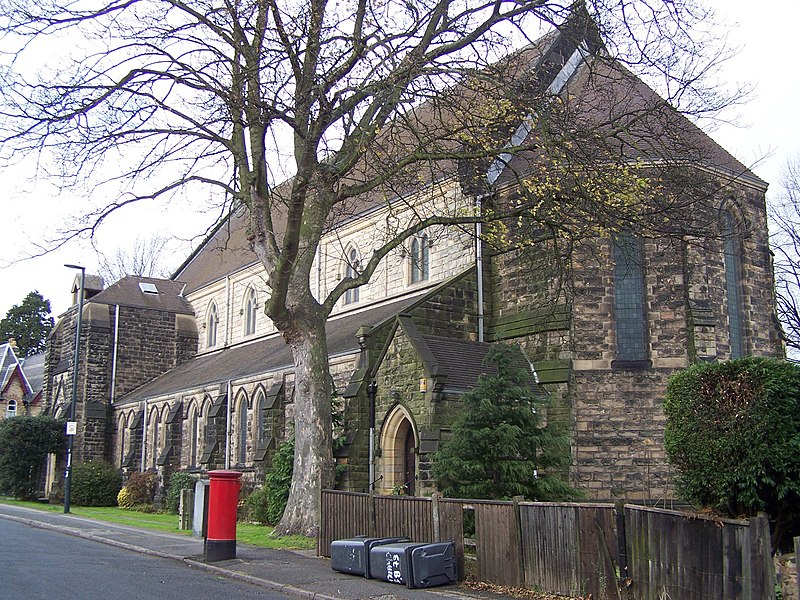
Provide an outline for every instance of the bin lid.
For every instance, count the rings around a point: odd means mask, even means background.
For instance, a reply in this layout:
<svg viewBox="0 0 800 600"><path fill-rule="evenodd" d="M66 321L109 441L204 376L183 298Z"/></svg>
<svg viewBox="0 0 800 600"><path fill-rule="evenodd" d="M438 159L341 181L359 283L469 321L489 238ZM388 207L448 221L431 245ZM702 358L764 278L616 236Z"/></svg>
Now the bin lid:
<svg viewBox="0 0 800 600"><path fill-rule="evenodd" d="M238 479L242 476L242 472L238 471L226 470L213 470L208 472L208 476L212 479Z"/></svg>

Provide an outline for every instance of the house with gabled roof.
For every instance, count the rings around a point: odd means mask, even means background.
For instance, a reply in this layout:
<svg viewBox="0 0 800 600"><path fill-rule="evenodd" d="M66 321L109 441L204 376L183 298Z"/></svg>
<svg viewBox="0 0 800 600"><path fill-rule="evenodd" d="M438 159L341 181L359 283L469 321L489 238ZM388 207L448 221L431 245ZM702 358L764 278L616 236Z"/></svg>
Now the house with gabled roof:
<svg viewBox="0 0 800 600"><path fill-rule="evenodd" d="M425 494L437 490L430 466L460 406L460 397L488 367L482 363L490 343L512 343L532 372L532 392L547 400L551 418L561 419L571 435L570 482L594 499L654 500L671 496L673 488L663 446L663 396L669 375L697 360L725 360L745 355L782 356L764 209L766 184L621 66L596 58L603 52L590 28L550 34L492 68L509 72L509 93L547 94L554 113L544 132L541 115L524 114L503 132L511 145L529 149L487 161L436 160L429 168L349 203L326 229L314 258L312 290L319 299L357 270L389 223L404 223L442 203L465 210L509 206L533 191L546 197L531 228L515 220L504 223L507 234L500 241L474 227L433 227L419 233L385 257L370 282L343 295L327 322L328 356L340 426L335 452L342 489ZM279 443L291 435L294 412L294 366L289 348L263 310L271 289L247 238L246 214L234 210L168 280L126 278L92 296L84 309L79 420L80 459L105 457L125 471L154 470L166 481L173 471L203 472L220 467L242 470L251 484L259 485ZM58 414L65 406L76 310L75 306L61 318L49 345L45 388L48 410ZM623 184L628 196L657 188L634 219L625 211L629 196L608 198L606 213L593 213L584 202L582 168L598 171L593 180ZM397 130L364 152L363 169L374 169L403 137ZM426 102L412 116L434 128L454 127L455 117ZM478 91L460 88L430 102L476 102ZM545 134L570 140L551 155L536 140ZM589 167L569 163L567 151L594 157ZM461 133L446 143L465 143Z"/></svg>
<svg viewBox="0 0 800 600"><path fill-rule="evenodd" d="M41 412L44 354L37 354L19 359L16 354L16 344L14 339L0 345L0 419L11 418L21 415L35 416Z"/></svg>

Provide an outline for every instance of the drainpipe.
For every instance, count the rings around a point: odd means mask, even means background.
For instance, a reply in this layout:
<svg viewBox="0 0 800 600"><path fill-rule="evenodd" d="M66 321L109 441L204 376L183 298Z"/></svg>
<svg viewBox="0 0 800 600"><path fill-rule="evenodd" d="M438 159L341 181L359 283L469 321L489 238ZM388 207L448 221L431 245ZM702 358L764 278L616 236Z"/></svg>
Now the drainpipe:
<svg viewBox="0 0 800 600"><path fill-rule="evenodd" d="M477 310L478 342L484 342L484 304L483 281L483 262L482 243L481 239L482 233L482 222L476 222L476 258L477 280ZM476 198L476 207L478 215L482 217L482 201L485 195L478 195Z"/></svg>
<svg viewBox="0 0 800 600"><path fill-rule="evenodd" d="M115 320L113 344L112 357L112 369L110 387L110 404L113 405L115 401L115 392L116 374L118 354L119 332L120 306L118 303L115 307Z"/></svg>
<svg viewBox="0 0 800 600"><path fill-rule="evenodd" d="M367 393L369 401L369 417L370 421L369 430L369 490L374 491L375 474L374 470L375 446L375 403L377 388L377 383L373 380L367 387Z"/></svg>
<svg viewBox="0 0 800 600"><path fill-rule="evenodd" d="M228 380L226 390L227 399L226 414L226 438L225 463L225 468L226 470L230 469L231 462L230 457L232 448L231 439L231 408L232 400L231 393L232 389L231 380Z"/></svg>

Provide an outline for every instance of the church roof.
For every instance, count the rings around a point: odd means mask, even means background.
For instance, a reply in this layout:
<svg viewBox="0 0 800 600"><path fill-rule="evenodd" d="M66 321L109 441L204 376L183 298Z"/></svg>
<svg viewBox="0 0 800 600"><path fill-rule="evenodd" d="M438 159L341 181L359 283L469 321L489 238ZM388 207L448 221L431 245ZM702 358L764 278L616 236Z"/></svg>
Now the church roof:
<svg viewBox="0 0 800 600"><path fill-rule="evenodd" d="M558 95L575 116L572 124L591 132L603 131L608 143L601 149L584 147L587 157L599 149L611 159L675 164L679 162L711 167L762 188L767 185L684 116L672 108L641 80L614 62L605 59L598 36L591 21L579 14L559 32L548 33L527 47L484 68L474 80L468 77L450 88L440 90L386 126L385 130L364 153L359 163L340 185L355 185L398 157L424 146L422 138L430 138L432 146L444 156L463 147L465 128L480 127L480 122L466 123L474 105L515 94L533 93ZM515 184L537 164L536 152L499 158L491 168L486 160L468 166L449 157L419 164L397 175L381 187L355 197L335 207L329 227L447 178L460 177L465 187L476 193L488 182L474 184L476 172L496 188ZM242 206L232 212L186 260L173 277L187 282L187 294L258 261L249 244L247 211ZM273 208L279 207L291 188L291 179L273 190ZM532 141L540 132L534 127L523 131L515 144ZM504 139L512 139L521 133L510 125ZM278 240L282 232L280 218L273 218Z"/></svg>
<svg viewBox="0 0 800 600"><path fill-rule="evenodd" d="M135 276L126 276L93 296L89 301L93 303L140 308L183 314L193 314L193 307L183 295L185 285L183 282L165 279Z"/></svg>
<svg viewBox="0 0 800 600"><path fill-rule="evenodd" d="M145 399L176 394L186 391L251 376L260 375L294 367L290 348L280 335L276 334L259 340L226 348L216 352L201 355L175 368L116 401L117 405L137 402ZM356 333L363 326L374 327L387 321L419 300L419 295L413 295L363 310L350 312L335 316L328 320L326 327L329 357L356 352L360 350Z"/></svg>

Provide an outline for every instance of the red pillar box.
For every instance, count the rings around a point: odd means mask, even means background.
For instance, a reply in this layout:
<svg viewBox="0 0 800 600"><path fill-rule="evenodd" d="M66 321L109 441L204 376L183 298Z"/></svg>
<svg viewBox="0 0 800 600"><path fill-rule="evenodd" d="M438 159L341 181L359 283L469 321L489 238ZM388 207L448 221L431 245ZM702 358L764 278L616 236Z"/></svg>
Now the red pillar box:
<svg viewBox="0 0 800 600"><path fill-rule="evenodd" d="M210 480L208 500L208 526L204 552L206 561L211 562L236 558L236 528L241 472L225 470L215 470L208 473Z"/></svg>

